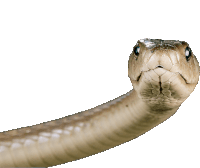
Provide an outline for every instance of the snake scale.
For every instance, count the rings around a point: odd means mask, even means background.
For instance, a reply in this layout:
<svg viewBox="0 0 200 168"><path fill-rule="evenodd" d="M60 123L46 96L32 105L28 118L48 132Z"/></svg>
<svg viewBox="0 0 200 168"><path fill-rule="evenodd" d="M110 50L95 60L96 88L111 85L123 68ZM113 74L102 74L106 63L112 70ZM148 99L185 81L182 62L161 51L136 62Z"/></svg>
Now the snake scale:
<svg viewBox="0 0 200 168"><path fill-rule="evenodd" d="M32 126L10 130L0 133L0 167L44 167L57 165L83 158L101 152L131 140L143 134L172 116L176 112L180 106L188 97L195 88L198 82L200 69L199 64L188 44L184 41L172 40L150 39L140 39L134 47L129 59L128 66L128 74L133 86L133 90L115 99L91 109L58 119Z"/></svg>

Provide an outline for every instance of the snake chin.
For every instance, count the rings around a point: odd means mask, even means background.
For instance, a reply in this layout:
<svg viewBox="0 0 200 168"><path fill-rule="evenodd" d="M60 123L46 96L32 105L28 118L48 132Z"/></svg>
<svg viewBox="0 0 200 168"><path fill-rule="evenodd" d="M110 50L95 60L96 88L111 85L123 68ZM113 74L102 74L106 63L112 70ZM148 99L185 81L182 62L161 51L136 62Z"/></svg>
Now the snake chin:
<svg viewBox="0 0 200 168"><path fill-rule="evenodd" d="M189 93L184 92L185 94L182 93L182 90L188 88L187 81L180 73L176 72L171 72L164 69L160 71L158 70L152 69L154 70L143 71L138 75L137 80L133 80L132 82L133 86L137 93L139 98L144 102L150 107L152 111L162 112L170 110L170 109L178 107L189 95Z"/></svg>

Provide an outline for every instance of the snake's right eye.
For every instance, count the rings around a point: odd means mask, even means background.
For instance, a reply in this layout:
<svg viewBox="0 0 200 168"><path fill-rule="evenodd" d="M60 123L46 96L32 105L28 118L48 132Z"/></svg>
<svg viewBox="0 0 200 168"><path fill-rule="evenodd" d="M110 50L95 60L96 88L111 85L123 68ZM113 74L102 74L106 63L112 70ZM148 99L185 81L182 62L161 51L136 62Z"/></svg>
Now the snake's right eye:
<svg viewBox="0 0 200 168"><path fill-rule="evenodd" d="M192 54L190 47L186 47L185 52L186 60L189 61Z"/></svg>
<svg viewBox="0 0 200 168"><path fill-rule="evenodd" d="M135 46L134 49L134 54L137 56L139 56L140 47L139 46Z"/></svg>

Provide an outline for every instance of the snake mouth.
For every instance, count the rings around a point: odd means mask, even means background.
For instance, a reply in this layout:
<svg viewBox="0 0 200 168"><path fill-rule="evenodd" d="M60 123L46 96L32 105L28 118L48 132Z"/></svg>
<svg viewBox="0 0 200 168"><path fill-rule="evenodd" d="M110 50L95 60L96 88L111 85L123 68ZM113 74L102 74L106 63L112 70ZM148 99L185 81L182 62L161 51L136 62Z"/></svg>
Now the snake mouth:
<svg viewBox="0 0 200 168"><path fill-rule="evenodd" d="M137 77L137 81L138 83L142 74L142 71L139 76Z"/></svg>
<svg viewBox="0 0 200 168"><path fill-rule="evenodd" d="M179 72L173 72L166 70L167 71L173 73L178 73L183 80L184 80L186 84L190 84L186 81L188 80ZM138 82L139 82L142 75L142 73L150 71L150 70L146 71L141 71L139 75L136 80ZM154 69L159 68L164 68L162 67L157 67Z"/></svg>
<svg viewBox="0 0 200 168"><path fill-rule="evenodd" d="M186 84L188 84L188 82L187 81L181 73L178 74L182 77Z"/></svg>

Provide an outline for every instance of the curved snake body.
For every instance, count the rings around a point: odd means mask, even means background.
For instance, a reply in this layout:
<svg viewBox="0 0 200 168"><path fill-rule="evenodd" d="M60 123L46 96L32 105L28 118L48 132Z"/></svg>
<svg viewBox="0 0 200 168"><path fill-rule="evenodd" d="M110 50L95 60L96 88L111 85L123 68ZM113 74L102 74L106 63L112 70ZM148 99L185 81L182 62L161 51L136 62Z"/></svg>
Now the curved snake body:
<svg viewBox="0 0 200 168"><path fill-rule="evenodd" d="M123 143L131 140L143 134L164 121L174 114L180 106L183 101L191 94L198 82L199 78L199 64L186 42L172 40L144 39L138 41L131 54L129 59L128 70L129 76L134 89L123 95L111 101L91 109L69 116L59 119L29 127L21 128L0 133L0 167L33 167L52 166L61 164L89 156L106 150Z"/></svg>

